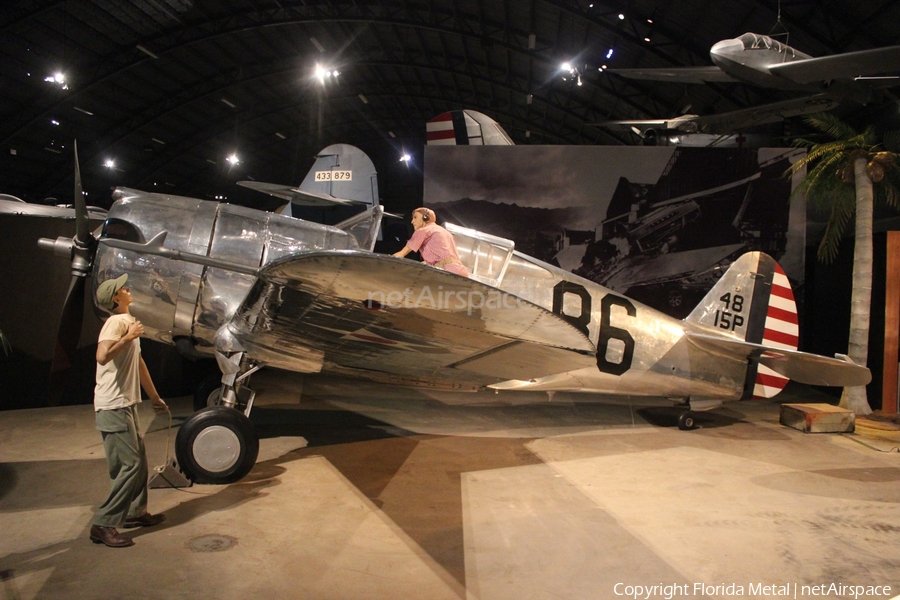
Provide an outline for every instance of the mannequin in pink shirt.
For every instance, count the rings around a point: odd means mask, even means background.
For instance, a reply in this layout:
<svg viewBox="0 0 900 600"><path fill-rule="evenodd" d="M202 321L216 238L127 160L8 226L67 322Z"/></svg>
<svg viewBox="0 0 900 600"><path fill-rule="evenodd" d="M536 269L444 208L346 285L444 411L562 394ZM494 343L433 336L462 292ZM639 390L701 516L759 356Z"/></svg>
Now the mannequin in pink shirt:
<svg viewBox="0 0 900 600"><path fill-rule="evenodd" d="M455 241L451 233L436 223L436 216L433 210L421 207L414 210L411 221L415 231L403 249L393 255L402 258L410 252L418 251L425 263L468 278L469 272L460 260Z"/></svg>

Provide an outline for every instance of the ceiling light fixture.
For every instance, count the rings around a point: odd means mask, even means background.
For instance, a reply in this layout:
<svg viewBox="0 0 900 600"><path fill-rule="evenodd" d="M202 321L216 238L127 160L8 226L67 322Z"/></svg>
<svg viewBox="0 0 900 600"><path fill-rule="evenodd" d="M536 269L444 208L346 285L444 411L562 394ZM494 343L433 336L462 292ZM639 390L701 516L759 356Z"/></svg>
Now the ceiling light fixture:
<svg viewBox="0 0 900 600"><path fill-rule="evenodd" d="M233 153L226 158L227 162L233 166L236 165L240 164L240 161L238 157L235 153Z"/></svg>
<svg viewBox="0 0 900 600"><path fill-rule="evenodd" d="M65 79L65 74L58 72L53 75L45 77L44 80L46 82L53 83L59 86L60 89L67 90L68 86Z"/></svg>
<svg viewBox="0 0 900 600"><path fill-rule="evenodd" d="M232 108L236 108L236 105L231 102L227 99L223 97L222 99L221 97L221 102L225 103L227 105Z"/></svg>
<svg viewBox="0 0 900 600"><path fill-rule="evenodd" d="M339 70L326 68L318 64L317 64L315 68L314 74L316 78L320 81L320 83L324 84L326 79L334 78L336 79L340 74Z"/></svg>
<svg viewBox="0 0 900 600"><path fill-rule="evenodd" d="M94 113L82 108L81 108L77 106L72 107L77 111L90 116L94 116Z"/></svg>
<svg viewBox="0 0 900 600"><path fill-rule="evenodd" d="M582 79L582 75L579 69L568 62L566 62L561 65L561 70L567 73L571 76L578 86L582 86L583 82ZM568 77L563 76L563 81L568 81Z"/></svg>
<svg viewBox="0 0 900 600"><path fill-rule="evenodd" d="M310 41L314 46L320 53L324 53L325 49L319 41L314 37L310 37Z"/></svg>

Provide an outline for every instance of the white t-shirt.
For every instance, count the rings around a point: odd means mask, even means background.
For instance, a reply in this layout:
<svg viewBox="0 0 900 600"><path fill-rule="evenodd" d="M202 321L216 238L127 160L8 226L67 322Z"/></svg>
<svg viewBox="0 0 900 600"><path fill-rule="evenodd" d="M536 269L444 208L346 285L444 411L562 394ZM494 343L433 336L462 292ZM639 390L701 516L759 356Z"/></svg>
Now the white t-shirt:
<svg viewBox="0 0 900 600"><path fill-rule="evenodd" d="M126 345L116 357L105 365L97 364L94 404L95 411L123 408L141 402L139 362L140 358L140 343L138 337ZM110 340L117 341L125 335L130 324L137 320L128 313L110 316L102 328L97 342Z"/></svg>

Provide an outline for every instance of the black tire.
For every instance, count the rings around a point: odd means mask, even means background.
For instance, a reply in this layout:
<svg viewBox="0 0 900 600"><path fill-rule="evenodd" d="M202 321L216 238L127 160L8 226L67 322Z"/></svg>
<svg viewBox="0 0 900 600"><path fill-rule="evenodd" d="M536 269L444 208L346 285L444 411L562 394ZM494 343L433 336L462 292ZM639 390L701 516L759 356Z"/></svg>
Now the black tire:
<svg viewBox="0 0 900 600"><path fill-rule="evenodd" d="M690 430L694 429L695 425L694 415L690 412L684 412L679 415L678 420L678 426L680 430Z"/></svg>
<svg viewBox="0 0 900 600"><path fill-rule="evenodd" d="M241 479L251 470L257 459L259 448L259 441L252 423L244 414L234 409L223 406L213 406L203 408L192 415L182 424L176 437L175 449L179 466L186 476L196 483L215 484L223 484L232 483Z"/></svg>
<svg viewBox="0 0 900 600"><path fill-rule="evenodd" d="M197 388L194 395L193 406L194 410L198 411L209 406L215 406L219 405L221 390L221 374L215 373L203 379Z"/></svg>

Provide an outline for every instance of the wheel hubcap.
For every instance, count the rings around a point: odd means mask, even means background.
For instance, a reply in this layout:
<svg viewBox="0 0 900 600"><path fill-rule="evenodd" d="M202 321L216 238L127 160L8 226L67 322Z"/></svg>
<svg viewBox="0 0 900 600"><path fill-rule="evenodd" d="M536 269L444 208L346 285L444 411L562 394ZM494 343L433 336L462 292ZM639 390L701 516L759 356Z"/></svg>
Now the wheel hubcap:
<svg viewBox="0 0 900 600"><path fill-rule="evenodd" d="M239 437L229 428L216 425L207 428L200 432L194 440L193 449L194 460L199 467L209 472L215 473L225 471L237 463L240 455L241 443Z"/></svg>

